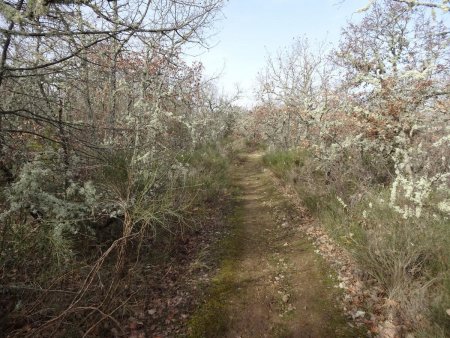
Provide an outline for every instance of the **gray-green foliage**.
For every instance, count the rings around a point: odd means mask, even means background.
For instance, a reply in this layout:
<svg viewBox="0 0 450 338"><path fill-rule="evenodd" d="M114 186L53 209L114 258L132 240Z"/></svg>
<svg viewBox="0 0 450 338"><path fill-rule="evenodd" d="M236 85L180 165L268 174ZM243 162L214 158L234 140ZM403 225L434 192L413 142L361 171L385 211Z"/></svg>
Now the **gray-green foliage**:
<svg viewBox="0 0 450 338"><path fill-rule="evenodd" d="M35 232L40 234L39 240L47 240L49 253L61 262L61 258L67 258L71 253L69 236L75 234L80 230L79 225L86 221L90 217L98 197L95 187L90 181L79 183L68 179L67 188L64 190L64 178L58 170L59 166L54 164L55 155L49 152L37 156L31 161L26 163L20 168L17 179L9 187L4 190L4 198L9 206L0 215L0 219L9 225L13 238L13 247L21 247L23 238L14 238L15 233L27 236L27 233ZM28 240L33 241L33 237ZM40 244L45 246L45 242Z"/></svg>

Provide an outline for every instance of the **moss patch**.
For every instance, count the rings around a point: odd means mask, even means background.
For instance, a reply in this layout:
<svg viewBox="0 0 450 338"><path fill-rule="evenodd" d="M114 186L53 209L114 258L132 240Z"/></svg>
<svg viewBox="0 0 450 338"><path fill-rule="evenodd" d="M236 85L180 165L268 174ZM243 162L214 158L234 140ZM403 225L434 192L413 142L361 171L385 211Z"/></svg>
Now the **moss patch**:
<svg viewBox="0 0 450 338"><path fill-rule="evenodd" d="M189 323L189 337L195 338L208 337L222 337L227 330L228 316L227 302L231 294L236 294L236 284L235 272L239 256L240 256L242 245L242 218L243 210L237 205L233 213L228 220L230 227L230 233L223 239L217 243L218 257L220 261L220 265L218 273L213 279L205 301L192 317Z"/></svg>

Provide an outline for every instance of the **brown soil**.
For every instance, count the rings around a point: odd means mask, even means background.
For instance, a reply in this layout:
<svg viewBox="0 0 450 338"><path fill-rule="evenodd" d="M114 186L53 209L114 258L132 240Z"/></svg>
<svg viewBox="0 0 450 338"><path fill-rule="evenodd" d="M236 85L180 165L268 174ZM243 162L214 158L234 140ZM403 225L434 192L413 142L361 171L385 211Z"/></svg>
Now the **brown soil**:
<svg viewBox="0 0 450 338"><path fill-rule="evenodd" d="M233 178L240 191L237 201L238 225L239 229L238 246L231 271L232 278L227 278L217 283L229 283L232 279L232 287L215 287L219 290L226 290L226 296L211 295L222 302L223 310L215 314L217 320L223 322L220 333L211 329L209 333L207 324L201 336L214 337L354 337L361 336L348 325L344 316L336 305L339 294L334 277L320 256L315 253L313 246L301 229L302 218L288 200L275 187L268 170L262 167L261 154L255 153L243 156L234 168Z"/></svg>

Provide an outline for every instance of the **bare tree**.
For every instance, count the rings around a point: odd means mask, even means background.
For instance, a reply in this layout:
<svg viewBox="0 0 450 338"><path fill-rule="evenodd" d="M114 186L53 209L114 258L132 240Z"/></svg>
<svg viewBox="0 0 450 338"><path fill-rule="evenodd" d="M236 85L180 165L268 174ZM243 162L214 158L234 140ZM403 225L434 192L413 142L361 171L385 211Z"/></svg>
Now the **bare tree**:
<svg viewBox="0 0 450 338"><path fill-rule="evenodd" d="M259 74L259 97L263 103L268 103L277 109L278 113L284 112L277 119L283 122L278 131L284 139L284 146L288 148L293 145L297 145L302 137L310 137L310 128L314 121L319 121L327 109L327 90L329 86L332 72L324 51L326 46L322 44L315 52L307 38L299 38L288 50L279 53L274 57L268 57L265 71Z"/></svg>
<svg viewBox="0 0 450 338"><path fill-rule="evenodd" d="M419 9L410 9L405 3L386 1L376 1L358 24L350 24L343 31L343 37L334 58L337 64L344 72L345 80L344 85L364 108L364 112L357 114L367 127L368 136L383 139L389 144L399 132L409 133L419 117L423 119L438 118L445 118L440 111L438 103L449 95L449 46L444 23L436 19Z"/></svg>
<svg viewBox="0 0 450 338"><path fill-rule="evenodd" d="M158 48L161 52L169 54L187 42L204 43L203 32L220 9L222 1L216 0L205 1L200 4L194 1L110 1L28 2L20 0L16 2L2 2L0 8L0 34L1 48L0 71L0 90L3 96L16 96L6 105L4 101L0 107L3 123L3 132L15 129L5 125L12 115L20 118L56 120L54 115L45 113L42 109L30 109L24 105L29 89L22 91L27 79L38 79L54 95L53 84L65 76L75 78L79 76L81 64L92 63L89 52L103 45L109 45L110 73L111 98L110 109L111 122L115 119L116 101L117 60L120 53L128 49Z"/></svg>

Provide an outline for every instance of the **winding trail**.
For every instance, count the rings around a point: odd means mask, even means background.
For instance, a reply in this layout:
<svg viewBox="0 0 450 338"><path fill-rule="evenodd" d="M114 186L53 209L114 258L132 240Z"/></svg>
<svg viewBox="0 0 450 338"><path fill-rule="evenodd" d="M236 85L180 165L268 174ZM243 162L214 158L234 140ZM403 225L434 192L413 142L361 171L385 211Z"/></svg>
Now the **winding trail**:
<svg viewBox="0 0 450 338"><path fill-rule="evenodd" d="M221 337L245 338L252 337L355 337L361 336L348 325L341 311L336 305L336 300L339 294L331 273L319 255L314 252L314 247L300 230L302 219L282 194L278 192L268 170L262 166L262 154L254 153L241 156L234 168L233 179L240 192L237 203L241 235L239 240L240 250L233 269L234 290L227 298L225 306L227 316L225 333Z"/></svg>

